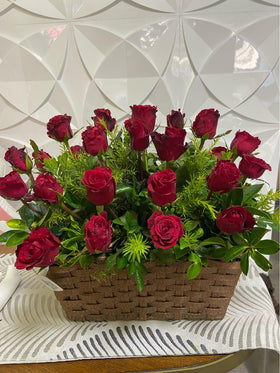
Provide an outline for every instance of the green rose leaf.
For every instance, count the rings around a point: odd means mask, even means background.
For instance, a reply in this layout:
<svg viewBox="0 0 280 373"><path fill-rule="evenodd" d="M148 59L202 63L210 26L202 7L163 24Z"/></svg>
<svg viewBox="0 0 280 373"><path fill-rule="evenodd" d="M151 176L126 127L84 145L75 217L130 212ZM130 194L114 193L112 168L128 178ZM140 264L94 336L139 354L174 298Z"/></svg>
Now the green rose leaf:
<svg viewBox="0 0 280 373"><path fill-rule="evenodd" d="M225 247L226 246L226 242L221 238L217 237L211 237L207 239L206 239L200 243L200 246L214 245L212 244L223 246Z"/></svg>
<svg viewBox="0 0 280 373"><path fill-rule="evenodd" d="M234 259L240 255L247 247L242 245L240 246L234 246L229 249L228 250L225 255L225 261L228 262Z"/></svg>
<svg viewBox="0 0 280 373"><path fill-rule="evenodd" d="M10 236L6 243L6 247L10 247L19 245L23 243L24 239L28 237L30 233L25 231L17 231L12 235Z"/></svg>
<svg viewBox="0 0 280 373"><path fill-rule="evenodd" d="M258 242L255 246L255 249L257 249L259 253L267 255L275 254L278 252L279 248L279 243L273 240L272 240L266 239L268 240L263 240Z"/></svg>
<svg viewBox="0 0 280 373"><path fill-rule="evenodd" d="M241 258L240 264L242 272L246 275L248 274L249 266L249 253L247 252L243 254Z"/></svg>
<svg viewBox="0 0 280 373"><path fill-rule="evenodd" d="M269 230L265 228L261 227L256 227L251 231L250 238L250 243L253 245L257 244L266 233L270 231Z"/></svg>
<svg viewBox="0 0 280 373"><path fill-rule="evenodd" d="M1 234L0 237L0 242L4 242L8 241L9 238L13 235L18 232L23 232L20 230L9 230L11 231L7 231Z"/></svg>
<svg viewBox="0 0 280 373"><path fill-rule="evenodd" d="M32 146L34 153L35 158L36 158L39 152L39 149L36 143L32 140L30 140L30 145Z"/></svg>
<svg viewBox="0 0 280 373"><path fill-rule="evenodd" d="M232 238L237 245L247 245L248 243L244 238L243 236L242 238L242 235L236 232L232 235Z"/></svg>
<svg viewBox="0 0 280 373"><path fill-rule="evenodd" d="M23 220L19 219L12 219L8 221L7 222L7 226L10 228L16 229L23 230L27 229L27 225L26 224Z"/></svg>
<svg viewBox="0 0 280 373"><path fill-rule="evenodd" d="M196 278L200 273L202 269L202 265L201 262L197 262L190 265L187 271L187 279L190 280Z"/></svg>
<svg viewBox="0 0 280 373"><path fill-rule="evenodd" d="M232 205L238 206L241 205L243 198L243 189L241 188L236 188L231 190L228 196L228 205L231 201Z"/></svg>
<svg viewBox="0 0 280 373"><path fill-rule="evenodd" d="M94 257L93 255L89 255L85 254L80 257L80 264L83 269L85 269L89 268L89 266L93 263Z"/></svg>
<svg viewBox="0 0 280 373"><path fill-rule="evenodd" d="M190 250L190 249L185 247L183 248L179 247L179 245L175 245L173 248L173 251L175 255L176 259L179 259L186 255Z"/></svg>
<svg viewBox="0 0 280 373"><path fill-rule="evenodd" d="M118 185L118 187L116 189L116 194L119 194L125 192L131 192L133 188L131 186L125 185Z"/></svg>
<svg viewBox="0 0 280 373"><path fill-rule="evenodd" d="M262 217L263 217L268 220L272 220L272 215L269 213L268 212L257 209L251 206L244 206L246 209L254 215L256 215Z"/></svg>
<svg viewBox="0 0 280 373"><path fill-rule="evenodd" d="M191 252L188 258L189 261L196 263L201 263L201 259L200 258L196 253L192 252Z"/></svg>
<svg viewBox="0 0 280 373"><path fill-rule="evenodd" d="M131 275L136 273L136 264L135 262L131 262L128 267L128 273L130 277Z"/></svg>
<svg viewBox="0 0 280 373"><path fill-rule="evenodd" d="M135 276L136 282L138 291L139 291L140 294L143 289L144 285L144 281L141 271L137 270L136 269Z"/></svg>
<svg viewBox="0 0 280 373"><path fill-rule="evenodd" d="M217 247L219 248L214 248L214 249L210 254L214 259L218 259L224 257L226 252L226 248L222 247Z"/></svg>
<svg viewBox="0 0 280 373"><path fill-rule="evenodd" d="M116 265L117 255L118 254L113 254L109 256L106 261L106 269L109 271Z"/></svg>
<svg viewBox="0 0 280 373"><path fill-rule="evenodd" d="M262 188L264 184L256 184L248 187L244 188L243 195L243 202L242 200L243 205L255 196Z"/></svg>
<svg viewBox="0 0 280 373"><path fill-rule="evenodd" d="M33 165L30 159L26 153L26 166L28 171L30 171L33 167Z"/></svg>
<svg viewBox="0 0 280 373"><path fill-rule="evenodd" d="M271 267L272 269L272 265L271 263L267 258L257 251L255 251L251 253L251 256L252 258L259 267L265 271L268 271Z"/></svg>
<svg viewBox="0 0 280 373"><path fill-rule="evenodd" d="M122 269L126 267L127 265L127 258L122 256L119 256L117 259L117 267L118 269Z"/></svg>

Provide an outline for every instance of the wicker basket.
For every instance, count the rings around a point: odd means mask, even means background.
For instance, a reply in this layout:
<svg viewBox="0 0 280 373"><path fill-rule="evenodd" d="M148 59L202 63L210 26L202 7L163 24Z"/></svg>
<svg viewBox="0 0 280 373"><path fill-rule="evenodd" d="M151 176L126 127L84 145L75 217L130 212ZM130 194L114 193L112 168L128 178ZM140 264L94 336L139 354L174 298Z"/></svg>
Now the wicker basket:
<svg viewBox="0 0 280 373"><path fill-rule="evenodd" d="M149 262L145 264L149 273L144 276L145 283L143 291L139 294L136 285L134 276L128 276L127 270L121 270L106 281L91 280L91 275L96 272L104 270L104 264L94 264L87 270L81 269L79 264L69 268L54 266L50 267L48 277L65 290L54 293L60 302L69 320L80 321L149 320L147 319L165 320L194 319L223 319L241 272L239 262L227 263L211 260L207 268L203 268L201 274L194 280L186 280L186 273L189 263L177 262L165 265Z"/></svg>

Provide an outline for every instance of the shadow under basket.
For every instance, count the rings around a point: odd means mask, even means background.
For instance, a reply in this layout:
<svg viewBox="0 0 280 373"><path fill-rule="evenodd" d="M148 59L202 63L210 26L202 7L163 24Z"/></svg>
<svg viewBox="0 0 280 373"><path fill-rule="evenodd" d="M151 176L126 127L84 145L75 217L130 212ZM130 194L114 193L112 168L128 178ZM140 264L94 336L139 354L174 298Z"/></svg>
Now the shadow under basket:
<svg viewBox="0 0 280 373"><path fill-rule="evenodd" d="M226 263L221 261L209 260L208 267L203 268L199 276L192 280L187 280L186 273L190 263L182 262L176 262L168 264L161 264L150 262L145 264L149 274L144 276L145 287L139 295L134 276L128 276L127 270L120 270L105 281L93 279L90 276L106 269L104 263L96 263L91 265L89 269L81 269L80 265L76 264L72 267L50 266L47 277L65 290L54 293L65 311L68 319L74 321L105 321L128 320L155 320L206 319L210 320L223 319L241 272L239 262Z"/></svg>

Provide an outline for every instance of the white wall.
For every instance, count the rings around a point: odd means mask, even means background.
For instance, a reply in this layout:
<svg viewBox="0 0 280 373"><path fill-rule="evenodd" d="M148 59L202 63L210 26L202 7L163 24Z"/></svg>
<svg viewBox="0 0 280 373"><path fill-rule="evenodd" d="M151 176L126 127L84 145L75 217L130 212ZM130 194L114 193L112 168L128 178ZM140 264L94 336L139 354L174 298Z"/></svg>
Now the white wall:
<svg viewBox="0 0 280 373"><path fill-rule="evenodd" d="M227 137L229 143L237 129L245 130L260 137L262 143L259 156L272 165L273 172L266 171L265 178L273 188L276 184L277 170L279 158L279 35L278 0L150 0L121 1L103 0L0 0L1 21L0 26L0 50L2 62L0 68L0 145L5 149L12 145L28 147L30 137L51 153L53 141L46 136L46 123L53 115L66 113L72 116L73 127L78 128L85 126L93 114L93 109L101 107L109 108L121 124L130 112L129 105L146 103L158 106L158 122L165 126L165 116L173 109L181 108L191 120L201 109L213 107L222 113L218 133L233 129L232 134Z"/></svg>

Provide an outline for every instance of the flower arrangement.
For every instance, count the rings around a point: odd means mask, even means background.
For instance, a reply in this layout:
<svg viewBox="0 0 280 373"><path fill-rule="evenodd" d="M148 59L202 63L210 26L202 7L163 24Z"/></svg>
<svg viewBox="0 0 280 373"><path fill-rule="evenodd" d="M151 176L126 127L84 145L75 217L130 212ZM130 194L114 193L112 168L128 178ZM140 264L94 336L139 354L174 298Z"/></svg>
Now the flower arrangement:
<svg viewBox="0 0 280 373"><path fill-rule="evenodd" d="M177 261L187 261L191 263L186 273L188 280L197 277L210 258L229 262L239 260L243 273L248 274L249 256L266 272L272 267L266 255L275 254L279 249L278 243L263 236L277 225L277 213L271 213L273 202L279 198L279 192L260 193L264 183L259 179L265 171L271 171L270 165L253 154L260 144L260 140L245 131L238 131L229 146L216 146L217 142L231 131L221 135L215 135L220 114L215 109L205 109L198 114L188 131L190 141L186 142L185 115L179 109L167 115L167 124L163 134L156 127L156 107L148 105L133 105L131 117L124 122L124 129L117 125L109 110L96 109L92 121L81 133L82 145L69 146L69 141L73 142L79 131L73 134L71 127L71 117L67 115L58 115L50 119L47 125L47 136L60 143L61 153L57 158L40 149L31 139L32 155L24 148L9 147L4 158L9 162L14 170L0 179L0 196L22 202L19 212L21 219L12 219L6 223L11 229L1 235L0 240L8 246L17 246L15 267L19 269L43 268L58 262L63 268L79 262L82 268L88 268L96 259L105 261L108 274L117 269L128 269L128 273L135 276L139 293L143 287L147 261L166 263ZM154 151L147 150L151 144L155 147Z"/></svg>

